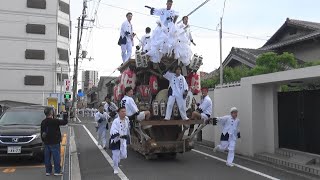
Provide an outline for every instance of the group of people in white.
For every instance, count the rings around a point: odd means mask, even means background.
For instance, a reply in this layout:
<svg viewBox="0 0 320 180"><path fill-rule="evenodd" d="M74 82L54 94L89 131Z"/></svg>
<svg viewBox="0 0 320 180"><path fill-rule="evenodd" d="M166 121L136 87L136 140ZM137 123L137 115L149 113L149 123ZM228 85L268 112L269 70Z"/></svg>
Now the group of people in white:
<svg viewBox="0 0 320 180"><path fill-rule="evenodd" d="M121 159L125 159L127 156L127 145L130 141L130 121L135 120L141 121L144 120L149 120L151 115L149 111L139 111L139 110L133 98L133 90L131 87L125 88L125 95L121 101L119 109L111 100L110 96L105 97L106 105L99 105L99 110L95 114L94 118L97 123L97 136L99 144L105 149L107 148L107 131L109 128L108 124L112 122L110 133L109 147L112 151L112 156L114 164L114 173L116 174L119 172L118 165ZM221 128L222 133L221 136L221 143L213 150L228 150L227 166L233 167L233 162L237 137L240 138L239 125L239 119L237 118L238 112L237 108L233 107L230 111L230 115L229 115L212 119L217 120L212 124L218 124ZM205 122L209 120L212 114L212 101L208 94L208 88L201 88L202 96L200 101L197 105L197 109L192 113L191 120L199 119L203 119ZM181 116L183 120L189 120L185 114L185 89L178 86L173 86L171 94L169 96L170 101L181 101L179 109ZM184 84L184 79L179 80L178 76L180 69L176 68L176 74L171 74L169 75L177 78L171 78L170 82L174 85ZM166 120L170 120L172 110L172 106L168 102ZM151 126L146 126L142 128L149 131L150 135L152 133Z"/></svg>
<svg viewBox="0 0 320 180"><path fill-rule="evenodd" d="M188 16L184 16L182 19L182 23L176 23L179 14L172 9L173 0L167 0L166 8L158 9L146 6L146 7L150 8L150 14L156 16L160 17L156 27L151 34L151 28L147 27L146 30L146 34L141 39L139 45L136 49L140 49L149 56L151 61L155 63L159 63L164 56L169 56L174 55L174 58L177 59L186 66L189 65L192 57L191 44L196 45L193 40L188 22ZM123 63L129 60L131 56L132 52L132 48L134 45L133 40L136 35L133 30L133 27L131 22L133 14L130 12L126 14L126 19L123 23L121 27L120 36L118 43L121 47L121 52Z"/></svg>
<svg viewBox="0 0 320 180"><path fill-rule="evenodd" d="M97 135L99 144L105 149L107 148L107 131L111 122L110 133L109 147L112 151L112 157L114 164L114 174L119 174L119 168L118 166L121 159L127 158L127 144L130 143L130 127L133 120L141 121L146 120L150 120L151 115L150 111L140 111L136 103L132 97L134 93L132 87L125 87L125 95L120 103L119 109L116 104L112 102L110 96L105 97L106 105L99 105L99 110L95 113L94 118L97 124ZM171 9L173 3L172 0L167 0L167 8L159 9L148 7L151 15L155 15L161 18L152 34L149 27L146 28L146 34L141 38L139 46L143 52L150 56L150 60L154 63L159 63L162 57L174 55L174 58L179 60L185 66L189 65L191 60L192 52L190 47L191 43L195 45L189 28L187 16L183 17L181 24L175 24L179 13ZM163 74L163 78L167 79L169 82L168 99L166 111L165 120L171 120L174 103L176 102L180 113L181 119L186 121L190 119L187 116L186 98L188 93L189 88L187 83L185 77L181 75L182 67L177 65L172 72L168 71ZM236 139L240 137L239 126L239 120L237 117L238 109L232 108L229 115L217 118L213 118L215 122L222 127L221 142L214 150L228 150L227 166L233 166L234 154ZM135 35L131 22L133 14L129 12L126 15L127 20L122 24L121 28L120 37L118 43L121 47L121 53L123 62L129 61L132 53L133 42ZM201 100L197 105L196 111L192 112L191 120L202 119L207 123L212 115L213 104L211 99L208 95L208 88L201 88L202 95ZM152 126L144 126L143 129L150 132L149 133L152 138ZM189 134L193 132L193 127L190 127Z"/></svg>

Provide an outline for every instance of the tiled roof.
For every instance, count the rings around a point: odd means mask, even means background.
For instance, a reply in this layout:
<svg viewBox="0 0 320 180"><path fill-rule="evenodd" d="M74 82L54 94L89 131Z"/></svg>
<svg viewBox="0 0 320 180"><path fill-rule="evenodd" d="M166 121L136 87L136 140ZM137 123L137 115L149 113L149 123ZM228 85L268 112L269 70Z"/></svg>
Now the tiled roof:
<svg viewBox="0 0 320 180"><path fill-rule="evenodd" d="M307 40L310 40L311 39L320 37L320 30L318 31L316 31L309 34L297 37L293 39L291 39L277 43L261 47L260 49L263 50L269 50L281 47L288 45L293 44Z"/></svg>
<svg viewBox="0 0 320 180"><path fill-rule="evenodd" d="M272 52L269 50L257 49L241 48L237 48L233 47L230 53L238 56L248 61L250 61L250 63L255 64L258 57L260 55L267 52Z"/></svg>
<svg viewBox="0 0 320 180"><path fill-rule="evenodd" d="M303 41L308 40L314 38L320 37L320 23L291 19L287 18L285 22L271 38L265 43L263 47L259 48L263 50L268 50L277 48L293 44ZM273 42L279 35L279 34L285 30L288 26L292 26L308 30L308 33L303 34L296 36L291 39L288 39L280 42L274 43Z"/></svg>

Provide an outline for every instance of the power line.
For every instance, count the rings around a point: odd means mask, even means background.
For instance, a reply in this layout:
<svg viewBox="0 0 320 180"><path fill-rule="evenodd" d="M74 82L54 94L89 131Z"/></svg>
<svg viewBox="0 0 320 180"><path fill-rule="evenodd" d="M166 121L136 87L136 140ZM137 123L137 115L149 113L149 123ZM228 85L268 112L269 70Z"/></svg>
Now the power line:
<svg viewBox="0 0 320 180"><path fill-rule="evenodd" d="M128 9L113 5L101 2L102 5L109 6L110 7L119 9L132 12L142 15L150 17L157 18L156 16L153 16L149 14L139 12L134 10Z"/></svg>
<svg viewBox="0 0 320 180"><path fill-rule="evenodd" d="M140 12L128 9L113 5L101 2L102 5L105 5L111 7L128 11L143 15L150 17L157 18L156 16L148 15L150 14L140 13ZM228 32L224 32L224 31L221 33L230 34L228 35L233 35L246 38L249 39L249 38L253 39L266 41L268 39L265 39L258 37L251 36L240 34ZM201 29L212 31L219 32L217 29L213 29L205 27L195 25L191 25L189 26L195 27ZM101 26L97 28L100 29L105 29L103 28L110 29L115 29L117 28L109 27L105 27ZM226 0L225 0L223 9L223 13L222 16L224 16L224 15ZM208 0L203 3L204 4L206 3L210 0Z"/></svg>
<svg viewBox="0 0 320 180"><path fill-rule="evenodd" d="M228 32L223 31L222 33L236 36L243 37L247 38L248 40L248 38L260 40L266 41L268 39L264 39L259 37L251 36L240 34ZM206 30L210 31L219 32L219 30L205 27L193 25L190 25L193 27Z"/></svg>

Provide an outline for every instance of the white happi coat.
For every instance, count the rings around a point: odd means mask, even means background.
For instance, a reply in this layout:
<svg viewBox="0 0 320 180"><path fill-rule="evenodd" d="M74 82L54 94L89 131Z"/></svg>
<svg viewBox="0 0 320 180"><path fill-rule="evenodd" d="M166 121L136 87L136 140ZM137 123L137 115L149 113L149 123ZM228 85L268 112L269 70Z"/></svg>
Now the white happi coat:
<svg viewBox="0 0 320 180"><path fill-rule="evenodd" d="M126 62L130 58L132 53L133 39L133 29L131 23L127 20L122 24L121 28L120 35L123 39L125 36L127 41L126 44L121 44L121 53L123 62ZM131 33L128 35L124 34L127 32Z"/></svg>
<svg viewBox="0 0 320 180"><path fill-rule="evenodd" d="M202 111L201 115L202 119L206 120L211 117L206 116L209 115L211 116L212 114L212 101L211 99L208 95L206 96L205 97L201 99L200 104L200 106L198 108L202 110Z"/></svg>
<svg viewBox="0 0 320 180"><path fill-rule="evenodd" d="M133 28L131 23L127 20L123 22L121 26L120 35L122 38L125 37L127 37L127 41L130 40L130 42L133 37L132 34L133 36ZM129 32L131 34L127 35L125 34L125 32Z"/></svg>
<svg viewBox="0 0 320 180"><path fill-rule="evenodd" d="M231 115L225 115L227 116L219 117L217 118L218 124L219 125L221 126L222 130L222 134L226 135L224 134L228 133L229 135L229 139L233 140L237 140L237 136L238 132L240 132L239 128L240 120L238 118L234 119L233 119Z"/></svg>
<svg viewBox="0 0 320 180"><path fill-rule="evenodd" d="M181 75L177 77L175 73L168 72L163 76L168 80L169 80L170 87L172 88L172 94L168 99L166 114L165 118L166 120L170 120L174 103L176 101L178 106L181 117L183 120L187 120L188 119L186 113L186 101L183 97L184 92L188 90L188 85L184 77L184 76Z"/></svg>
<svg viewBox="0 0 320 180"><path fill-rule="evenodd" d="M143 52L151 50L150 49L150 44L151 38L150 40L151 36L149 32L148 34L146 34L143 36L142 37L139 45L141 48L141 49Z"/></svg>
<svg viewBox="0 0 320 180"><path fill-rule="evenodd" d="M130 136L130 126L128 117L124 117L126 118L124 120L120 120L120 116L113 121L110 131L111 138L110 141L110 145L115 156L113 158L114 161L118 162L121 160L119 159L123 159L127 158L127 140L119 137L126 135ZM119 143L121 144L116 148L113 148L116 146L112 146L112 144L116 144Z"/></svg>
<svg viewBox="0 0 320 180"><path fill-rule="evenodd" d="M181 75L177 77L175 73L170 72L166 72L166 73L163 77L167 79L169 82L170 86L172 89L172 96L180 98L181 97L182 97L184 92L188 90L188 85L184 77L184 76Z"/></svg>
<svg viewBox="0 0 320 180"><path fill-rule="evenodd" d="M110 112L114 112L118 110L118 108L116 104L112 102L110 102L110 106L107 102L104 106L104 110L109 114ZM110 108L111 111L109 111Z"/></svg>
<svg viewBox="0 0 320 180"><path fill-rule="evenodd" d="M127 96L125 95L121 101L121 107L125 107L126 109L126 114L128 117L133 115L139 111L139 110L137 106L132 97Z"/></svg>
<svg viewBox="0 0 320 180"><path fill-rule="evenodd" d="M154 14L152 15L160 16L160 18L161 24L167 27L172 23L174 22L171 21L166 19L169 17L173 17L171 18L174 19L174 17L179 15L179 13L171 9L169 10L166 9L168 8L162 8L160 9L156 9L154 10Z"/></svg>
<svg viewBox="0 0 320 180"><path fill-rule="evenodd" d="M191 26L187 25L184 24L184 23L180 23L182 24L179 24L179 27L184 29L185 30L185 34L189 41L188 43L190 46L191 41L193 41L193 39L190 29L190 27ZM189 27L188 27L186 26L189 26Z"/></svg>

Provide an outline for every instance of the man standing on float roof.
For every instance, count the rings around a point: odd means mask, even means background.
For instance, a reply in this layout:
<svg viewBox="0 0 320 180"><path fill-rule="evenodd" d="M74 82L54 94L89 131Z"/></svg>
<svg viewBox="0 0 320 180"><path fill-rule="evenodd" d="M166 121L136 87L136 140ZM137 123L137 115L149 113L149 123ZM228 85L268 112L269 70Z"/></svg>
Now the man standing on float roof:
<svg viewBox="0 0 320 180"><path fill-rule="evenodd" d="M135 34L133 31L132 25L131 22L133 14L130 12L129 11L126 15L127 20L124 22L123 23L121 27L120 36L118 43L121 47L121 53L123 62L125 62L129 60L131 56L132 53L133 39L135 35Z"/></svg>
<svg viewBox="0 0 320 180"><path fill-rule="evenodd" d="M166 6L168 7L166 8L159 9L151 8L150 14L153 15L160 16L160 18L161 24L167 27L172 23L174 24L175 23L177 19L179 14L175 11L171 9L172 7L173 1L171 0L167 0Z"/></svg>

